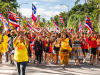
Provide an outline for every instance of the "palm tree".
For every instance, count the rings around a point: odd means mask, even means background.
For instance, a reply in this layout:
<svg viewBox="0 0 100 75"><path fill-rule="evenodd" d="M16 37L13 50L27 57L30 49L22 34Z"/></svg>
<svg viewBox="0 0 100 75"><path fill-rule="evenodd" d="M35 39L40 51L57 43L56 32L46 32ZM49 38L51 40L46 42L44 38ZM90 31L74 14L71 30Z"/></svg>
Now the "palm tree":
<svg viewBox="0 0 100 75"><path fill-rule="evenodd" d="M50 21L47 21L47 23L49 26L49 31L50 29L50 23L51 25Z"/></svg>
<svg viewBox="0 0 100 75"><path fill-rule="evenodd" d="M50 19L51 23L53 21L53 17L51 17Z"/></svg>
<svg viewBox="0 0 100 75"><path fill-rule="evenodd" d="M46 24L45 18L42 18L43 26L44 28L45 26L45 22Z"/></svg>

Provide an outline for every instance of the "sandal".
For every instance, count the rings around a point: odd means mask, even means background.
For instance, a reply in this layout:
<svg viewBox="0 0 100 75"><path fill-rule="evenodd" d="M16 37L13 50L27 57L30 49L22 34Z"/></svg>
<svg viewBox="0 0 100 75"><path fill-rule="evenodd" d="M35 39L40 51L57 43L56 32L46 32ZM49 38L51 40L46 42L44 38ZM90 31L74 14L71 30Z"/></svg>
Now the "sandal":
<svg viewBox="0 0 100 75"><path fill-rule="evenodd" d="M95 65L94 62L92 65L96 66Z"/></svg>

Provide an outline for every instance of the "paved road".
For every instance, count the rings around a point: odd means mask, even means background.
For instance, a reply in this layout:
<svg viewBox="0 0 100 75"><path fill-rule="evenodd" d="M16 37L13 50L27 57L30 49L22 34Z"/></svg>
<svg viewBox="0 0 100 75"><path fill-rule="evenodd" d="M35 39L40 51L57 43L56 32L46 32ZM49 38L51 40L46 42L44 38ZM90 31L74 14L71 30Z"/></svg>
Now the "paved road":
<svg viewBox="0 0 100 75"><path fill-rule="evenodd" d="M49 66L46 66L46 64L42 63L42 65L40 66L35 65L37 64L29 63L26 69L26 75L100 75L100 64L95 63L97 64L95 66L91 65L89 65L89 56L86 57L88 57L87 60L88 60L87 63L81 64L81 66L74 66L74 60L70 60L69 64L67 64L69 65L65 67L60 65L60 63L57 65L50 64ZM17 72L16 67L14 66L9 65L9 63L5 63L4 60L5 60L3 56L3 64L0 64L0 75L18 75Z"/></svg>

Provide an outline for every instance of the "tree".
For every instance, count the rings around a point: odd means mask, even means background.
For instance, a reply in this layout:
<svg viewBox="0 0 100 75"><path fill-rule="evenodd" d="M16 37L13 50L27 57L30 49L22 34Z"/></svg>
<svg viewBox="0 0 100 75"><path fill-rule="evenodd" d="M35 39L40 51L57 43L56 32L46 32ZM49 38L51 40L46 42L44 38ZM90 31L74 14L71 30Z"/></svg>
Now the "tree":
<svg viewBox="0 0 100 75"><path fill-rule="evenodd" d="M47 23L50 31L50 23L51 25L50 21L47 21Z"/></svg>

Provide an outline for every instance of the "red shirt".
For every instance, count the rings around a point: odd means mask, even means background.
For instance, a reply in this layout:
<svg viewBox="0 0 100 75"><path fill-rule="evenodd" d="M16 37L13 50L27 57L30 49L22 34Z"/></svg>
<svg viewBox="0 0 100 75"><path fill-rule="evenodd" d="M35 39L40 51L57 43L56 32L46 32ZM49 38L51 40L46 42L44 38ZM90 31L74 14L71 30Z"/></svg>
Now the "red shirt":
<svg viewBox="0 0 100 75"><path fill-rule="evenodd" d="M84 49L84 42L86 42L82 40L84 39L82 36L81 41L82 39L81 44L81 48Z"/></svg>
<svg viewBox="0 0 100 75"><path fill-rule="evenodd" d="M84 38L85 42L84 47L84 49L88 49L88 45L85 43L89 43L89 38Z"/></svg>
<svg viewBox="0 0 100 75"><path fill-rule="evenodd" d="M91 39L90 42L91 48L97 48L97 44L96 39L98 38L94 37L89 38Z"/></svg>

